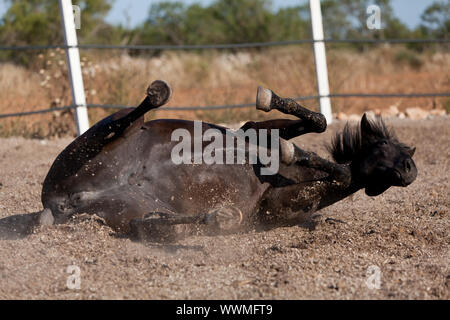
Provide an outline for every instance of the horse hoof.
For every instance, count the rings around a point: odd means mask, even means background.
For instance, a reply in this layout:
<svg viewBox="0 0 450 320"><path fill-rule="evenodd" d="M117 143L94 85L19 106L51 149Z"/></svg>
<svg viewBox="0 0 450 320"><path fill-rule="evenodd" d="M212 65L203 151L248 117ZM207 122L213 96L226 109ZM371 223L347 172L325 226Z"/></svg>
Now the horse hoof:
<svg viewBox="0 0 450 320"><path fill-rule="evenodd" d="M53 216L52 212L50 209L46 208L40 213L39 220L39 225L44 226L49 226L53 225L55 220Z"/></svg>
<svg viewBox="0 0 450 320"><path fill-rule="evenodd" d="M262 111L268 112L271 110L271 106L272 92L271 90L263 88L264 87L259 86L257 91L256 104L256 108L259 110L264 110Z"/></svg>
<svg viewBox="0 0 450 320"><path fill-rule="evenodd" d="M233 206L228 206L216 210L211 213L211 222L216 225L218 229L227 231L237 229L241 224L243 220L243 215L241 210Z"/></svg>
<svg viewBox="0 0 450 320"><path fill-rule="evenodd" d="M168 102L172 94L172 90L168 83L162 80L156 80L148 87L147 91L147 95L149 98L152 105L156 107L162 106Z"/></svg>

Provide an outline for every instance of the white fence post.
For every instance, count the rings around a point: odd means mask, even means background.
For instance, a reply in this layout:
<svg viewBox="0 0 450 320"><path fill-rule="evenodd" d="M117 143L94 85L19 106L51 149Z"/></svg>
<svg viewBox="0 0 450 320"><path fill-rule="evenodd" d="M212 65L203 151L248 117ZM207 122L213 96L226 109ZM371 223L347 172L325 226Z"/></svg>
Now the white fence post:
<svg viewBox="0 0 450 320"><path fill-rule="evenodd" d="M59 0L62 25L64 33L65 43L69 48L66 49L67 60L69 73L70 82L72 89L72 95L73 103L77 106L75 110L75 119L77 127L77 132L79 136L89 129L89 123L82 75L79 52L77 45L77 38L73 11L72 0Z"/></svg>
<svg viewBox="0 0 450 320"><path fill-rule="evenodd" d="M310 0L311 23L314 42L314 51L318 91L320 106L320 111L325 117L328 124L332 122L331 105L329 95L330 94L329 87L327 67L325 48L323 27L320 0Z"/></svg>

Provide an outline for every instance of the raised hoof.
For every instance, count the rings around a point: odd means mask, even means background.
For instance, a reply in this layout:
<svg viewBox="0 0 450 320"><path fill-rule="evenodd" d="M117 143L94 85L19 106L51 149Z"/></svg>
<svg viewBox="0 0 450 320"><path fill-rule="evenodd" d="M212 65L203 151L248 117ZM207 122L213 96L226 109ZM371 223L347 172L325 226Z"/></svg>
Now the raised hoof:
<svg viewBox="0 0 450 320"><path fill-rule="evenodd" d="M169 100L172 94L172 90L168 83L162 80L156 80L148 87L147 91L147 95L149 98L151 103L154 107L158 107L163 105L167 103Z"/></svg>
<svg viewBox="0 0 450 320"><path fill-rule="evenodd" d="M223 230L233 230L238 228L241 224L243 220L243 215L241 210L233 206L228 206L215 210L207 215L207 221L206 219L207 224L215 225L218 229Z"/></svg>
<svg viewBox="0 0 450 320"><path fill-rule="evenodd" d="M289 165L293 164L295 161L295 147L293 143L281 138L280 139L280 148L281 160L284 164Z"/></svg>
<svg viewBox="0 0 450 320"><path fill-rule="evenodd" d="M256 104L256 108L259 110L264 110L262 111L268 112L271 110L271 106L272 92L271 90L259 86L257 91Z"/></svg>

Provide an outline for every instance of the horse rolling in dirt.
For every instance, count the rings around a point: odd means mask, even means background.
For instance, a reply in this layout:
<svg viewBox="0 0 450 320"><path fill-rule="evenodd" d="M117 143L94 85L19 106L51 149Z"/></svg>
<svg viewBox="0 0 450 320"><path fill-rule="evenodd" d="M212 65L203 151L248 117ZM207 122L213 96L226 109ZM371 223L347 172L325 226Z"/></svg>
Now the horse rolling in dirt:
<svg viewBox="0 0 450 320"><path fill-rule="evenodd" d="M280 97L268 89L258 88L256 108L265 111L276 110L295 116L298 120L279 119L260 122L247 122L241 129L266 130L270 133L277 129L279 133L279 171L273 175L260 175L261 163L227 164L175 164L170 157L176 143L170 138L174 130L182 128L194 135L194 121L162 119L144 122L144 114L165 104L171 96L171 89L165 82L157 80L149 87L146 98L138 107L120 111L100 121L64 149L54 162L44 182L42 193L43 212L37 213L37 220L42 224L64 223L72 216L83 213L96 214L117 231L130 234L134 237L164 241L174 240L193 233L214 234L294 225L307 221L314 212L345 198L363 188L368 196L377 196L392 186L407 186L415 180L418 173L412 157L415 150L399 142L381 119L371 121L364 115L359 126L347 126L335 136L329 148L335 162L324 159L312 152L302 150L288 140L310 132L322 133L327 128L324 116L303 107L293 100ZM212 128L226 134L227 128L202 122L202 132Z"/></svg>

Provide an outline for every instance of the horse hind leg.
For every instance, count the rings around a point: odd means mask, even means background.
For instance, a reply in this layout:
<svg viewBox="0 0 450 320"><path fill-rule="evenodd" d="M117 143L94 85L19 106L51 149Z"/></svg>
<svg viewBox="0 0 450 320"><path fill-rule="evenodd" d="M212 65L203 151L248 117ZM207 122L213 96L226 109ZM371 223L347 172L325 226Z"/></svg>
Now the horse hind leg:
<svg viewBox="0 0 450 320"><path fill-rule="evenodd" d="M180 215L173 213L150 212L141 218L135 218L130 221L130 234L132 239L140 241L171 242L185 238L187 230L183 227L189 223L194 223L195 219L187 219L193 217L183 217Z"/></svg>
<svg viewBox="0 0 450 320"><path fill-rule="evenodd" d="M212 210L208 213L190 214L152 212L146 215L142 218L133 219L130 223L131 237L137 240L151 240L159 242L172 242L180 239L184 237L188 231L186 227L190 225L204 225L211 228L214 231L232 231L238 229L243 221L243 215L241 210L233 206L227 206Z"/></svg>

